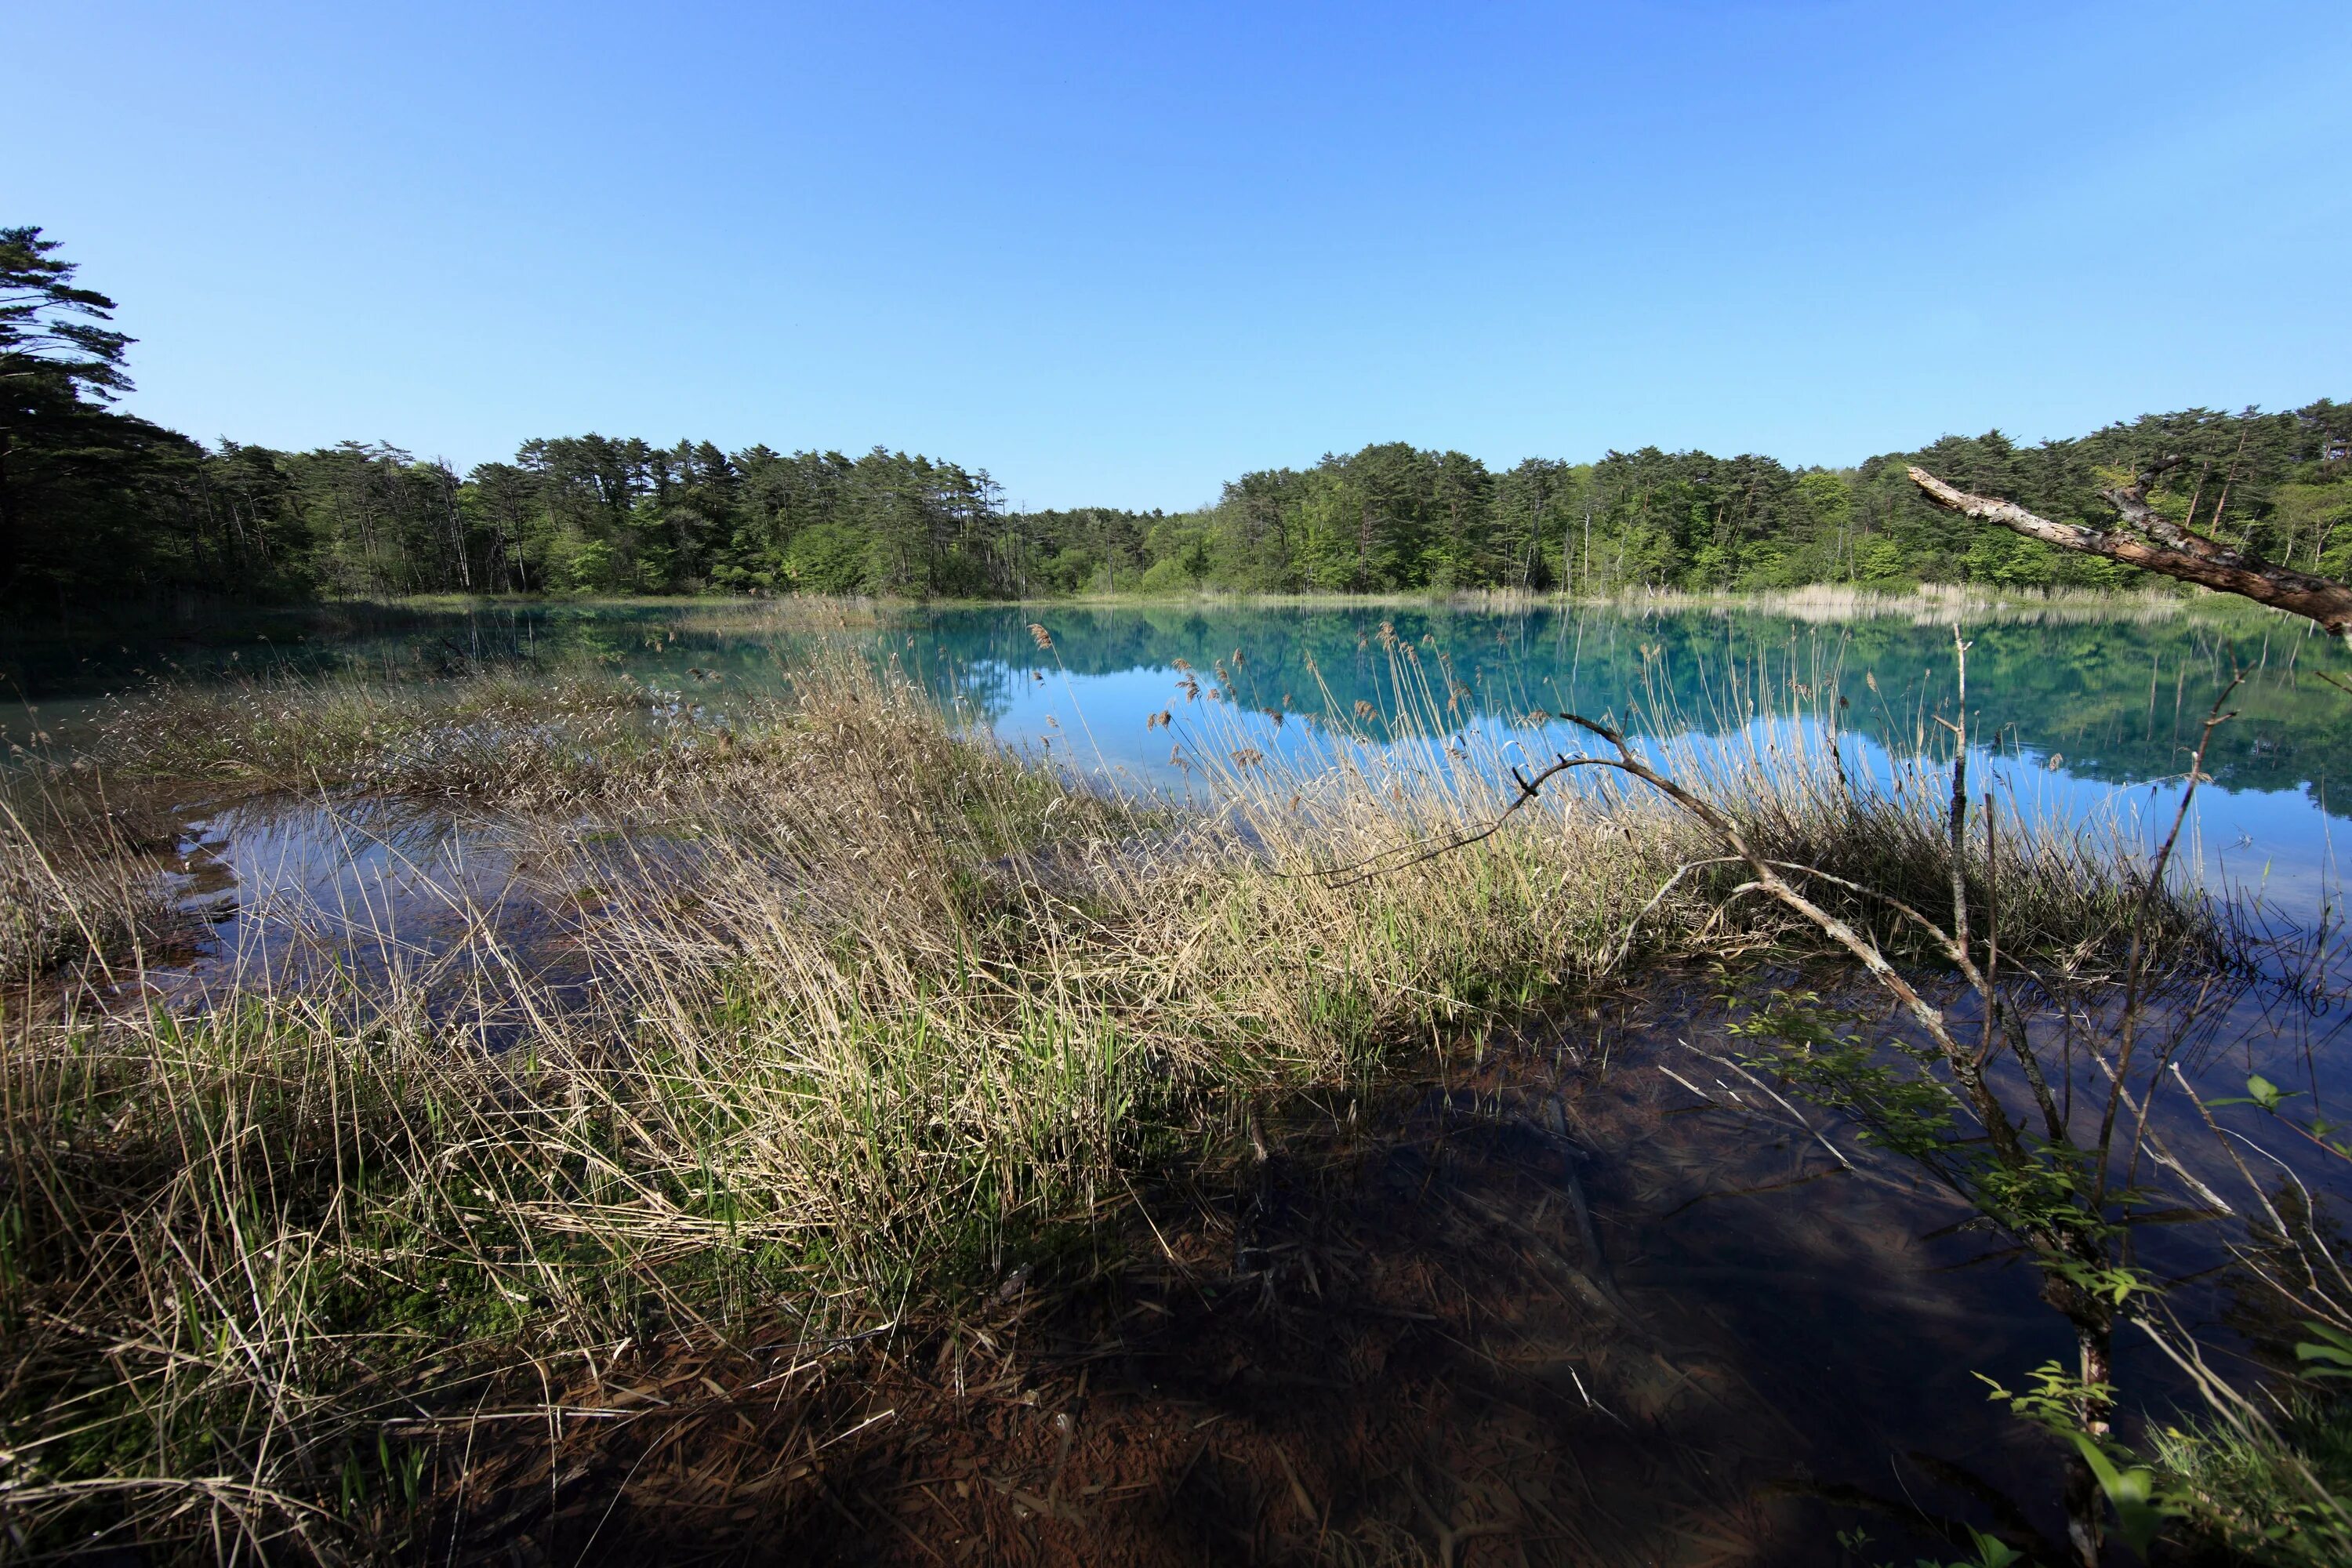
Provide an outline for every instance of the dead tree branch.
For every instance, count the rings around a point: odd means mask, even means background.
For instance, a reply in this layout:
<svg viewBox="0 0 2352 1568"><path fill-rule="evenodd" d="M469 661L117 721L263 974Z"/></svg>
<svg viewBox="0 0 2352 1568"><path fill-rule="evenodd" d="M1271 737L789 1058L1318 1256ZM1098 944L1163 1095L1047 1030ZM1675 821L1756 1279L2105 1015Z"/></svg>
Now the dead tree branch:
<svg viewBox="0 0 2352 1568"><path fill-rule="evenodd" d="M2168 458L2147 467L2132 483L2099 492L2121 514L2122 525L2109 530L2049 521L2013 502L1963 492L1915 465L1907 468L1910 479L1932 504L1971 519L1992 523L2059 548L2097 556L2304 616L2352 647L2352 585L2268 563L2249 552L2222 543L2165 519L2147 500L2148 489L2179 460Z"/></svg>

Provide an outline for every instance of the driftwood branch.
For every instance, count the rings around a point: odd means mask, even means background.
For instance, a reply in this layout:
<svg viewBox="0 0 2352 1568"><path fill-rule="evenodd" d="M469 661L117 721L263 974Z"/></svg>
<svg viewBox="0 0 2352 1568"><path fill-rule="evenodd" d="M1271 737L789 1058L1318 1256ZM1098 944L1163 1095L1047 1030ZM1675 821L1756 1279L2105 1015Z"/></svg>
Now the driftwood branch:
<svg viewBox="0 0 2352 1568"><path fill-rule="evenodd" d="M2352 585L2269 563L2246 551L2222 543L2167 520L2147 502L2147 491L2158 477L2178 462L2164 458L2139 474L2133 483L2099 492L2121 514L2123 525L2110 530L2049 521L2015 503L1960 490L1915 465L1907 475L1932 504L1972 519L1993 523L2060 548L2094 555L2252 600L2305 616L2352 646Z"/></svg>

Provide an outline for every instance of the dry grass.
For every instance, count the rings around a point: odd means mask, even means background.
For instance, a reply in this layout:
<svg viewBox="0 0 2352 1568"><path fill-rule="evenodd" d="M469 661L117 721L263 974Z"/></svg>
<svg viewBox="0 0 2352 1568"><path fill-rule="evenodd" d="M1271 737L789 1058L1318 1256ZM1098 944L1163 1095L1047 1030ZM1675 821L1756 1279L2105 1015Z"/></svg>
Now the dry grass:
<svg viewBox="0 0 2352 1568"><path fill-rule="evenodd" d="M152 856L158 847L129 815L109 811L103 798L63 798L37 787L0 788L0 974L20 977L68 971L100 982L184 953L194 935L194 923L177 911L158 884Z"/></svg>
<svg viewBox="0 0 2352 1568"><path fill-rule="evenodd" d="M1231 1138L1263 1096L1372 1073L1391 1054L1558 1003L1634 963L1741 952L1790 936L1760 904L1724 903L1709 843L1664 805L1597 793L1549 798L1479 845L1366 879L1315 872L1473 827L1509 801L1498 757L1446 739L1428 701L1374 752L1343 742L1288 770L1226 752L1213 763L1227 809L1210 818L1100 798L951 735L932 703L895 672L841 658L800 670L789 699L720 717L589 679L552 689L495 677L425 689L267 688L131 711L96 752L108 774L459 796L486 808L562 931L578 985L535 981L533 952L486 907L450 947L379 981L287 984L257 972L195 1012L12 1009L0 1084L7 1162L0 1196L0 1502L25 1544L100 1531L195 1560L287 1545L310 1555L397 1551L426 1473L389 1417L463 1408L492 1382L663 1336L727 1333L782 1317L805 1340L907 1314L948 1314L1083 1237L1143 1171ZM1717 757L1712 789L1780 853L1904 885L1948 877L1949 847L1919 802L1854 794L1820 759L1742 775ZM2089 953L2112 938L2128 881L2088 843L2005 850L2001 896L2045 950ZM0 875L58 889L9 954L20 976L116 900L54 872L59 852L17 834ZM464 977L496 977L499 1049L489 1049L488 990Z"/></svg>

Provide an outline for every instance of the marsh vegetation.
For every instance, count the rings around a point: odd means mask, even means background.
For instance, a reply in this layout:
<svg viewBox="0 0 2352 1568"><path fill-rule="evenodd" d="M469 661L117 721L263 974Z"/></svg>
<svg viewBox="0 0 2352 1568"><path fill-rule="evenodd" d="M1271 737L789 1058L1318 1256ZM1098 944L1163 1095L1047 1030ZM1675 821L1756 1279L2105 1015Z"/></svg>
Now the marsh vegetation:
<svg viewBox="0 0 2352 1568"><path fill-rule="evenodd" d="M1663 654L1634 657L1631 687L1656 722L1531 795L1512 777L1570 749L1549 730L1468 723L1454 656L1374 617L1356 665L1292 647L1284 724L1236 700L1284 654L1176 658L1148 733L1181 752L1188 794L1108 788L1072 752L991 744L887 616L806 603L738 607L779 668L644 677L606 657L484 658L141 684L22 752L7 778L1 1417L10 1552L128 1551L144 1559L633 1560L655 1552L956 1560L1819 1561L1843 1530L1857 1561L2010 1547L2051 1564L2142 1546L2328 1557L2346 1542L2336 1410L2291 1374L2352 1343L2332 1226L2341 1162L2292 1089L2324 1092L2332 972L2325 910L2283 920L2165 868L2142 826L2099 814L2033 819L1950 771L1984 752L1956 701L1919 709L1922 744L1864 766L1841 670L1806 651L1717 683L1722 724L1675 728ZM1065 649L1042 621L1023 632L1041 678ZM622 623L667 650L687 621Z"/></svg>

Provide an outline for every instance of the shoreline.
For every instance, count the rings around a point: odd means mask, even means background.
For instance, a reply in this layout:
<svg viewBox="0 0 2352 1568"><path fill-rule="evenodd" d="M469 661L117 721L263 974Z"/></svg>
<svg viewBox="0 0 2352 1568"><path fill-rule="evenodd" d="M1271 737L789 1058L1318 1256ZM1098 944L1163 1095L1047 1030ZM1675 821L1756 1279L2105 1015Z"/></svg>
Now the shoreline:
<svg viewBox="0 0 2352 1568"><path fill-rule="evenodd" d="M81 630L115 632L120 623L136 617L146 635L169 637L226 622L320 616L445 613L485 609L540 611L831 609L852 614L994 609L1139 609L1178 607L1337 611L1391 608L1501 614L1576 611L1627 614L1783 614L1817 621L1895 617L1947 619L1958 615L1997 618L2168 619L2184 616L2277 616L2207 591L2047 589L1933 583L1892 589L1848 584L1818 584L1781 589L1728 590L1642 589L1608 595L1568 595L1503 588L1364 593L1203 589L1181 593L1127 592L1007 598L898 598L856 595L709 593L621 595L543 594L361 595L254 602L194 594L64 605L15 616L0 645L52 640Z"/></svg>

